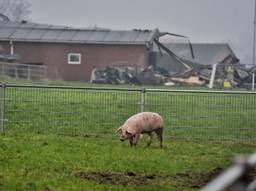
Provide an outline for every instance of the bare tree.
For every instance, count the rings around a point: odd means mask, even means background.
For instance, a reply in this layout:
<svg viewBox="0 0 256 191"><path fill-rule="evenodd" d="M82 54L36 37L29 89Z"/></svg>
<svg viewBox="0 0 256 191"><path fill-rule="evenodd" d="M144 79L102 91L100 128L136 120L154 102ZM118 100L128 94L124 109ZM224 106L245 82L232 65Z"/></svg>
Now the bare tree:
<svg viewBox="0 0 256 191"><path fill-rule="evenodd" d="M0 0L0 13L7 16L8 17L12 20L16 21L20 21L24 19L30 14L31 10L30 11L31 6L29 2L26 0Z"/></svg>

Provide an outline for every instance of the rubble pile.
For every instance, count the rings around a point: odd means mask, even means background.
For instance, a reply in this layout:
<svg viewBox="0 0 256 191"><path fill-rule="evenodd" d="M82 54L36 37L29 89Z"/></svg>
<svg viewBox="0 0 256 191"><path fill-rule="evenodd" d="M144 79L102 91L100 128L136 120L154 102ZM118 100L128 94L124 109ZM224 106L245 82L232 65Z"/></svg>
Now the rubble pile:
<svg viewBox="0 0 256 191"><path fill-rule="evenodd" d="M164 85L168 86L181 85L194 85L201 86L209 84L212 73L212 65L198 65L195 67L190 67L190 69L184 72L178 73L171 75L167 72L159 68L155 68L151 66L144 68L127 67L121 68L109 66L105 68L99 69L94 69L91 76L91 83L114 84L123 84L146 85ZM240 65L222 64L218 64L216 70L214 82L218 87L223 86L224 82L228 82L234 87L244 87L246 83L250 83L252 79L252 73L256 71L256 67L251 68L249 69L244 66Z"/></svg>
<svg viewBox="0 0 256 191"><path fill-rule="evenodd" d="M151 66L143 69L143 68L128 67L122 68L107 66L106 68L100 69L94 69L92 72L91 78L90 82L92 83L115 84L124 84L145 85L160 85L164 83L166 77L162 74L159 72L155 70Z"/></svg>

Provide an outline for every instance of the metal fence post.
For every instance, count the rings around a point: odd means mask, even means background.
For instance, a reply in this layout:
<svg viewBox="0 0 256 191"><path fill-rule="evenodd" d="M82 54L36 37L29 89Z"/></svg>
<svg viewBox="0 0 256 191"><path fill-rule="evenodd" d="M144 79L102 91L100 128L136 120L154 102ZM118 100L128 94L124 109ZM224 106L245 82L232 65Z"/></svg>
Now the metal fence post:
<svg viewBox="0 0 256 191"><path fill-rule="evenodd" d="M144 88L142 89L141 90L141 99L140 104L141 108L141 112L144 112L145 108L145 95L146 89Z"/></svg>
<svg viewBox="0 0 256 191"><path fill-rule="evenodd" d="M1 88L0 93L0 133L4 133L4 126L5 116L4 117L5 110L4 112L5 108L5 87L6 87L4 83L1 83L0 88Z"/></svg>

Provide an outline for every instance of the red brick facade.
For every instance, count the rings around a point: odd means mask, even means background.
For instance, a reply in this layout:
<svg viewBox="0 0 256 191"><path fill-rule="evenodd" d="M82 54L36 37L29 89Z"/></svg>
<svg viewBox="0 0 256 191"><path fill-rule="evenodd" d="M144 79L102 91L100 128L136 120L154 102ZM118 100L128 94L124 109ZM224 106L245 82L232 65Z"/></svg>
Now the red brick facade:
<svg viewBox="0 0 256 191"><path fill-rule="evenodd" d="M89 81L90 79L91 73L94 68L103 68L109 65L120 66L129 66L140 67L147 66L149 61L147 48L143 45L119 45L85 44L59 43L14 42L13 41L14 49L14 53L21 55L20 63L28 63L35 64L39 63L47 66L47 75L49 79L58 79L72 81ZM81 54L81 64L68 64L68 53L77 53ZM7 54L10 52L10 46L8 42L0 42L0 46L2 46Z"/></svg>

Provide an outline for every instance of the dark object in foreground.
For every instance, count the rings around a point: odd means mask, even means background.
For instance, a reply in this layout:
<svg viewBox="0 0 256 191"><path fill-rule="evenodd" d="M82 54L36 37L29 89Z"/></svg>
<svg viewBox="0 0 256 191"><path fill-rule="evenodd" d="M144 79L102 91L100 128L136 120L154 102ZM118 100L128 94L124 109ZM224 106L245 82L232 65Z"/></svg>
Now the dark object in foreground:
<svg viewBox="0 0 256 191"><path fill-rule="evenodd" d="M223 191L227 190L232 191L255 191L256 189L256 180L255 175L256 174L252 175L254 172L256 164L256 153L247 157L240 157L235 160L235 164L225 171L220 175L212 181L207 184L201 191Z"/></svg>

